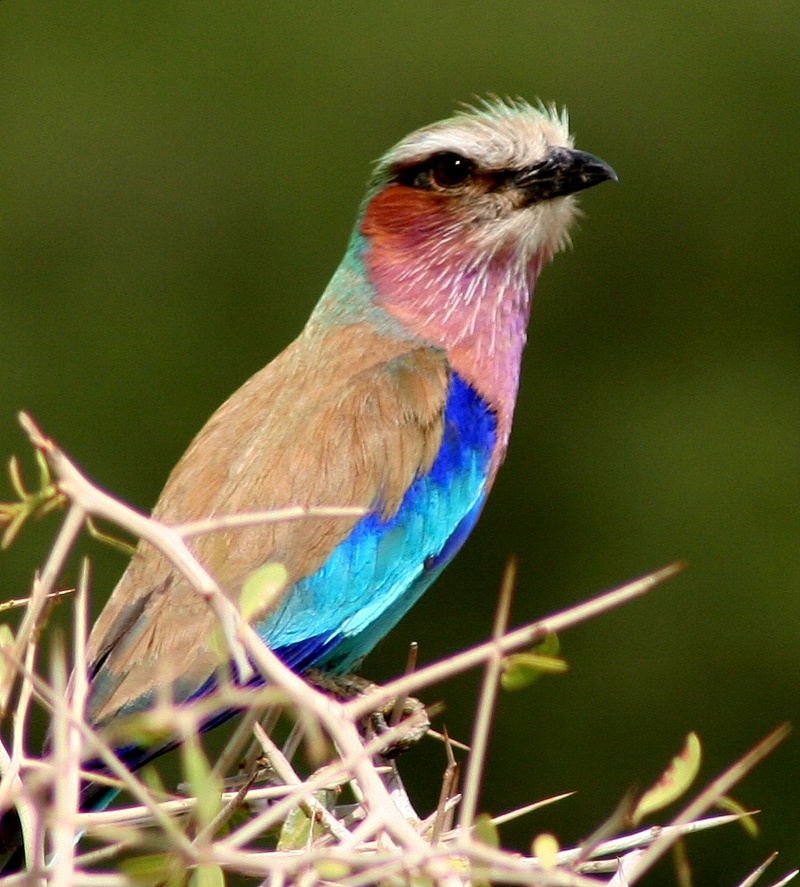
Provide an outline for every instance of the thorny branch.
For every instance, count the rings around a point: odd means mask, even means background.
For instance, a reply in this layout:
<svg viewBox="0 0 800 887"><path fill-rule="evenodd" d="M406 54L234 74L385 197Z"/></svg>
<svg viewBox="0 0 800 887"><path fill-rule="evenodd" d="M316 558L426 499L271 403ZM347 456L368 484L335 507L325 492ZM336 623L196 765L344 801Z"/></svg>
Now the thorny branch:
<svg viewBox="0 0 800 887"><path fill-rule="evenodd" d="M506 655L636 597L683 569L676 563L592 600L519 629L506 631L514 573L508 573L491 641L408 674L363 696L342 703L319 691L289 669L269 650L185 543L194 536L266 522L324 516L360 516L361 508L294 508L224 517L169 527L138 512L94 486L27 415L20 422L55 478L56 495L69 502L67 514L34 586L25 616L12 644L0 646L5 665L0 682L0 702L6 711L16 681L20 681L10 753L0 744L0 809L17 802L28 813L23 822L38 870L49 884L103 887L124 883L119 876L82 871L89 862L99 864L148 840L137 829L140 822L159 823L173 854L185 866L235 871L267 879L277 887L297 877L307 886L333 881L352 887L417 873L447 887L462 887L476 878L547 887L621 884L623 868L631 885L672 840L697 829L735 820L735 816L696 820L706 807L783 737L778 731L705 791L671 826L616 839L592 849L591 860L563 850L550 863L491 847L474 838L473 828L494 700ZM256 735L281 784L246 781L240 789L223 792L218 805L239 802L268 805L220 838L214 824L228 818L226 808L192 839L179 823L198 806L194 798L160 800L114 756L112 749L84 722L83 709L89 690L86 668L88 570L84 568L74 605L73 679L67 693L64 654L55 652L51 686L34 671L42 613L79 534L89 518L102 518L149 542L164 554L214 610L238 674L244 680L256 670L268 685L281 691L305 720L317 722L338 750L338 756L304 781L253 718ZM363 717L405 695L482 664L486 667L458 827L442 833L442 825L458 802L453 782L453 759L439 810L422 822L400 811L387 785L397 774L382 774L372 760L413 725L414 715L365 743L357 726ZM80 765L87 751L105 762L139 802L139 806L99 812L79 812ZM268 829L278 827L299 806L309 820L308 846L290 850L265 850L251 846ZM26 753L25 733L29 708L34 698L51 711L52 755L40 761ZM321 806L315 794L352 781L359 816ZM53 809L43 818L25 784L30 775L38 785L54 785ZM107 848L79 854L74 838L80 829L106 836ZM179 719L190 733L199 731L204 713L181 708ZM43 836L49 835L55 860L44 870ZM612 872L612 880L602 882L579 871ZM322 824L321 837L314 838L314 822ZM498 824L525 810L497 818ZM236 707L251 707L237 698Z"/></svg>

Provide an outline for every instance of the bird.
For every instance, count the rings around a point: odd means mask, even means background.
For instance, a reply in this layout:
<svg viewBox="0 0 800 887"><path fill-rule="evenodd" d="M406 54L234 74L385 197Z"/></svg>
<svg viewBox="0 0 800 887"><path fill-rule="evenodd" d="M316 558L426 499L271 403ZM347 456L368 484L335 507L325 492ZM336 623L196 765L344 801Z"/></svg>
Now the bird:
<svg viewBox="0 0 800 887"><path fill-rule="evenodd" d="M173 470L152 514L166 524L298 504L360 506L365 515L273 523L206 535L190 543L196 556L235 601L249 575L270 562L283 565L287 579L282 597L254 625L261 639L292 669L342 673L354 669L441 573L472 531L507 451L534 286L542 266L569 242L569 230L577 212L574 194L617 175L606 162L574 148L566 113L552 106L491 98L406 136L376 163L343 258L298 338L232 395L210 418ZM177 570L147 542L143 542L92 628L88 653L91 687L87 719L100 729L123 715L147 710L164 691L178 704L205 695L215 684L220 659L210 640L216 616Z"/></svg>
<svg viewBox="0 0 800 887"><path fill-rule="evenodd" d="M433 583L473 531L507 451L534 288L542 267L570 242L569 231L578 214L575 194L617 176L605 161L574 148L566 113L554 106L494 97L461 107L453 116L412 132L377 160L343 257L299 337L240 388L210 417L172 472L151 516L169 525L229 514L297 505L357 506L364 513L248 526L192 538L189 547L234 602L248 578L267 564L281 564L286 572L284 592L252 624L264 643L298 674L313 668L332 674L351 672ZM86 719L100 730L125 715L146 711L166 695L180 705L206 696L219 682L220 658L211 641L216 618L204 599L151 544L143 541L92 628L88 651L90 690ZM135 769L162 750L130 746L122 756ZM103 790L85 794L84 806L101 806Z"/></svg>

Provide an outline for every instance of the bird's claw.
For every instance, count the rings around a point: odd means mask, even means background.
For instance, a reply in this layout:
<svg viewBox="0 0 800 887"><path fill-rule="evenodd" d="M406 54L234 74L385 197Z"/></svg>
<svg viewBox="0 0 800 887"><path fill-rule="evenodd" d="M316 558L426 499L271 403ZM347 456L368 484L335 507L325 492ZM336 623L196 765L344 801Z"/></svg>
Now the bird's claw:
<svg viewBox="0 0 800 887"><path fill-rule="evenodd" d="M383 703L361 720L362 733L368 741L375 736L379 736L407 721L406 729L402 730L381 753L382 758L393 759L418 743L431 728L425 705L414 697L407 696L399 700L393 699ZM354 674L334 675L310 668L305 674L306 679L314 686L337 699L344 702L357 698L368 697L380 689L380 685Z"/></svg>

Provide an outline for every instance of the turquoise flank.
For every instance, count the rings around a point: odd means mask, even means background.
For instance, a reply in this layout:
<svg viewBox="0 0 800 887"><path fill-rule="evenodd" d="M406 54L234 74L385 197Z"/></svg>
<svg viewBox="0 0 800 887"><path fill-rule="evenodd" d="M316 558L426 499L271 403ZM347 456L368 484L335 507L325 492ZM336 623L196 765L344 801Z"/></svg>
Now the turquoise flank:
<svg viewBox="0 0 800 887"><path fill-rule="evenodd" d="M483 399L455 374L449 385L443 442L429 473L414 480L395 515L383 522L379 513L372 513L356 524L350 536L336 547L322 569L294 585L280 609L257 628L262 638L290 667L300 670L314 666L341 673L350 669L395 625L437 577L460 548L477 520L485 497L486 476L496 437L496 417Z"/></svg>
<svg viewBox="0 0 800 887"><path fill-rule="evenodd" d="M338 673L349 671L402 618L460 549L477 520L486 495L486 475L496 440L496 418L486 402L457 375L453 375L449 386L442 444L430 471L413 482L395 515L386 522L375 512L358 521L349 537L335 548L322 569L297 583L290 591L280 609L257 628L263 640L291 667L299 671L315 666ZM130 768L137 769L175 744L171 742L146 749L135 745L115 749L116 753ZM82 787L81 809L103 810L118 792L99 783L87 782ZM212 674L202 686L187 694L189 700L203 697L216 685L216 677ZM206 730L228 719L234 712L224 709L203 725ZM138 699L135 710L144 710L154 703L154 693ZM98 759L86 763L87 769L105 771Z"/></svg>

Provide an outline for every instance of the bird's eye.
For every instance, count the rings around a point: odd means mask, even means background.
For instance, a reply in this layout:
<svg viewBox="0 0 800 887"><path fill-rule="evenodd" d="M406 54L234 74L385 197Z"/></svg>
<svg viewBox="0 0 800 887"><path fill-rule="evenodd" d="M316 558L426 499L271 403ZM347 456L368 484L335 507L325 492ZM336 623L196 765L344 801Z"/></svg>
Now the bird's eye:
<svg viewBox="0 0 800 887"><path fill-rule="evenodd" d="M443 153L434 156L430 161L429 172L431 184L443 188L451 188L463 184L472 174L475 166L468 160L462 156L454 153Z"/></svg>
<svg viewBox="0 0 800 887"><path fill-rule="evenodd" d="M440 152L423 161L413 165L399 169L396 174L396 180L400 183L408 186L425 190L444 191L455 188L461 185L474 175L475 171L474 163L461 155L451 152Z"/></svg>

